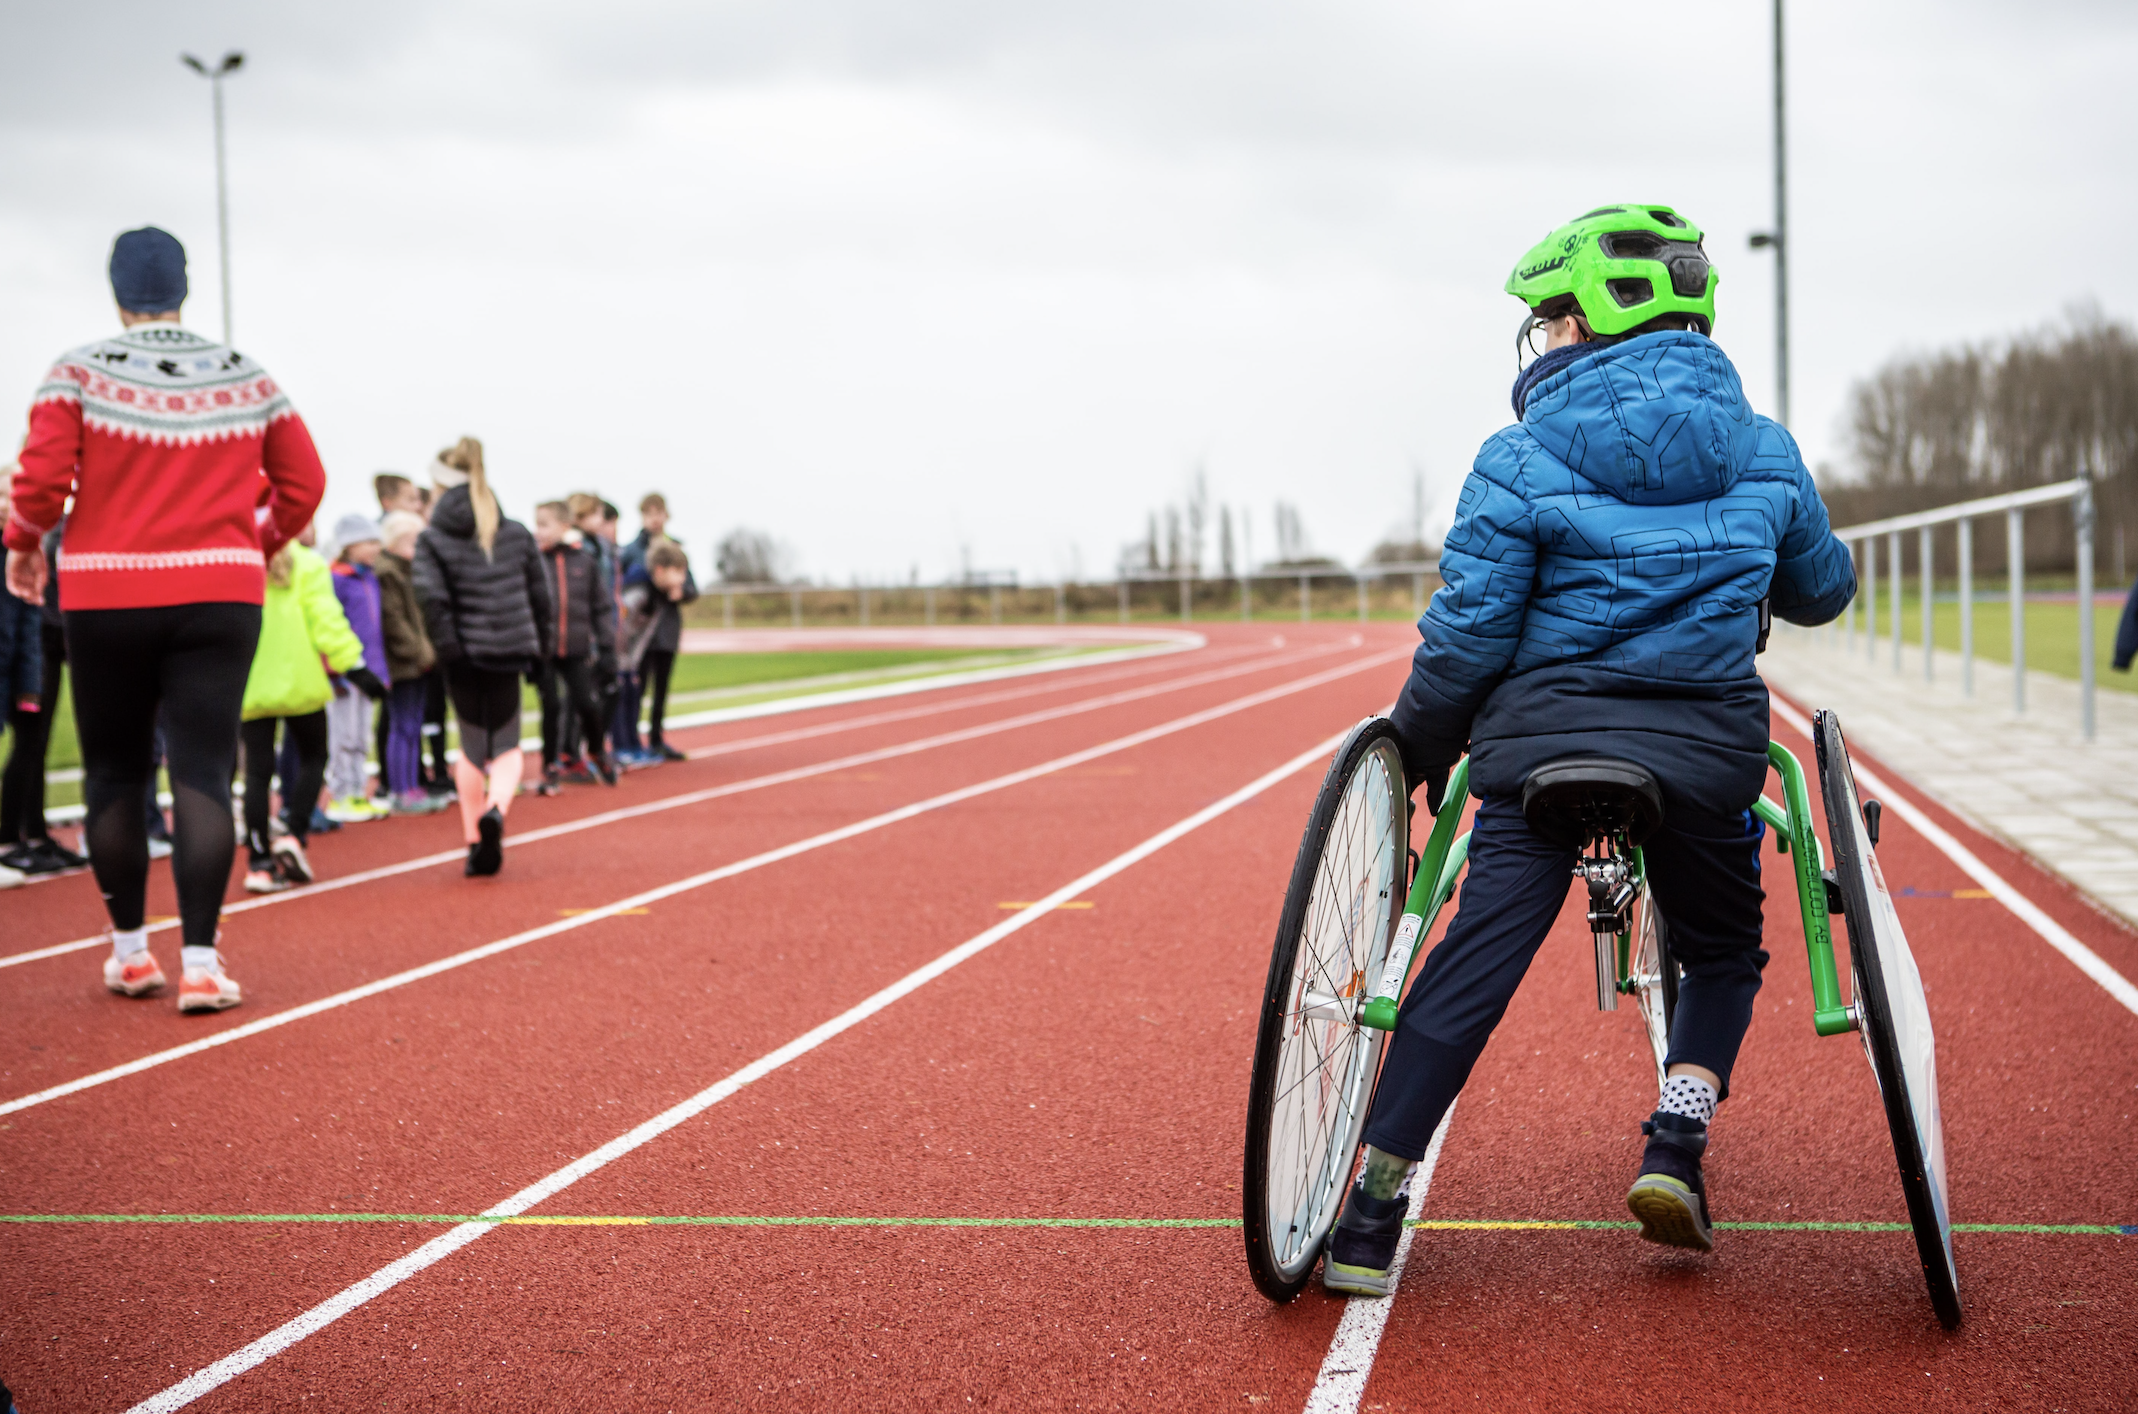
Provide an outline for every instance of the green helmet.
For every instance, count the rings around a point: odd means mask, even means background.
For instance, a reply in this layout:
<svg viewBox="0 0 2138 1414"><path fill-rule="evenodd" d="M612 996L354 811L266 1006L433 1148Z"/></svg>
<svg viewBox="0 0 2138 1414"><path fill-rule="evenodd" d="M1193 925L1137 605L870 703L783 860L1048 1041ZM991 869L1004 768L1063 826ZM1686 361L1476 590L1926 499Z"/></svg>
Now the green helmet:
<svg viewBox="0 0 2138 1414"><path fill-rule="evenodd" d="M1557 317L1575 305L1595 335L1620 336L1662 315L1684 315L1703 335L1713 331L1715 291L1719 278L1703 252L1703 233L1666 206L1629 203L1598 208L1555 230L1521 259L1504 287L1540 316Z"/></svg>

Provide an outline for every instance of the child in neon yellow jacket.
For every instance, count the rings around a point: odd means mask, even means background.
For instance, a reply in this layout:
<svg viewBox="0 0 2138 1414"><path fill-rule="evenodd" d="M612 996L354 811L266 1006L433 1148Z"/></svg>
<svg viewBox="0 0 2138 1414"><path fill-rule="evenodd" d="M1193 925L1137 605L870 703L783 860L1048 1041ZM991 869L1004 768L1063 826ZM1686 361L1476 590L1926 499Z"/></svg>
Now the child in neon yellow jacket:
<svg viewBox="0 0 2138 1414"><path fill-rule="evenodd" d="M362 665L363 650L333 591L331 571L325 561L305 543L291 542L269 563L260 634L244 693L241 734L245 758L245 816L249 865L244 887L255 893L273 893L311 882L313 874L305 848L326 765L328 742L326 706L334 692L329 670L375 699L385 694L384 685ZM270 839L270 783L275 770L278 723L282 724L297 757L296 770L282 781L289 835Z"/></svg>

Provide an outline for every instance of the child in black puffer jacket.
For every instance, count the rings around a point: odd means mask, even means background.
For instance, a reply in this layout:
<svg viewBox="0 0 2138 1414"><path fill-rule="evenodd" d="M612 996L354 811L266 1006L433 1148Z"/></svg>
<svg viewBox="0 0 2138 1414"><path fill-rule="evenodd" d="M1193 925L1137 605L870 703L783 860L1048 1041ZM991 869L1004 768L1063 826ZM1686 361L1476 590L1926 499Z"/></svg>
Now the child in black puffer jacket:
<svg viewBox="0 0 2138 1414"><path fill-rule="evenodd" d="M467 437L441 455L432 477L446 489L416 547L415 582L424 606L426 628L445 672L447 691L460 727L460 754L454 769L469 854L465 872L471 876L494 875L501 868L504 821L524 770L520 742L521 682L553 635L554 607L534 538L524 526L503 517L486 479L480 442Z"/></svg>

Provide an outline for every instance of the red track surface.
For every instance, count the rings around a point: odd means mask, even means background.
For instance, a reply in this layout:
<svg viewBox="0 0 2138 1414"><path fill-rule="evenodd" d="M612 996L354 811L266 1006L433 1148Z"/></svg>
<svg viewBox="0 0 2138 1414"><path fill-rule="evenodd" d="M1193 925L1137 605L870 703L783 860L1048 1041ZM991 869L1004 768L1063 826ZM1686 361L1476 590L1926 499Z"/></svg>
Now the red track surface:
<svg viewBox="0 0 2138 1414"><path fill-rule="evenodd" d="M1387 703L1403 672L1395 661L366 999L0 1119L0 1207L11 1213L478 1213L966 940ZM1247 1283L1236 1229L517 1226L494 1231L206 1396L195 1408L1197 1407L1298 1409L1342 1309L1318 1293L1273 1309ZM1236 1218L1241 1112L1269 938L1318 766L1223 815L883 1011L547 1201L537 1214ZM1954 1336L1937 1330L1906 1235L1726 1233L1713 1259L1668 1256L1616 1231L1420 1232L1362 1408L2132 1408L2138 1380L2138 1246L2118 1237L1963 1235L1956 1243L1969 1320ZM938 694L938 714L713 757L515 809L517 831L1227 666L1274 663L1221 681L515 848L499 881L467 882L446 865L231 917L225 941L248 1005L207 1021L101 992L94 950L5 969L11 1024L0 1049L1 1102L796 840L1408 643L1407 627L1318 627L1208 628L1213 647L1147 667L1063 672L1012 703L999 683ZM2138 1223L2138 1021L1992 900L1901 899L1936 1017L1955 1216L1961 1222ZM124 1407L227 1355L446 1230L439 1224L0 1226L0 1368L30 1413ZM1595 1013L1580 915L1570 910L1486 1054L1457 1113L1424 1210L1427 1218L1616 1219L1653 1092L1631 1012ZM1708 1165L1722 1219L1899 1221L1904 1215L1869 1070L1853 1040L1816 1041L1794 909L1783 866L1770 875L1768 983ZM2138 941L2044 874L1933 808L1932 814L2127 977L2138 975ZM96 931L95 889L85 877L16 893L0 904L10 954ZM329 876L455 847L456 827L437 819L343 830L314 849ZM1890 812L1880 858L1895 889L1964 890L1973 883ZM781 718L778 729L875 715L881 703ZM691 747L766 734L749 721L689 733ZM171 912L164 870L150 911Z"/></svg>

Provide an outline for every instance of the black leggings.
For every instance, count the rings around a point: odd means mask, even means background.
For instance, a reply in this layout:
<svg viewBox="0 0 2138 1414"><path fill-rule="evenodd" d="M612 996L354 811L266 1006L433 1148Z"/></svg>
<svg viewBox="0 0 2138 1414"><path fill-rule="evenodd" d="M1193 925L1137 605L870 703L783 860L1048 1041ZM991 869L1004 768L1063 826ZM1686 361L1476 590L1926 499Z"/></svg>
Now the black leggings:
<svg viewBox="0 0 2138 1414"><path fill-rule="evenodd" d="M276 730L278 723L286 725L285 740L295 749L296 769L283 775L284 811L292 835L301 843L306 840L323 781L329 748L327 717L325 710L291 718L262 718L242 723L246 788L244 808L248 857L255 868L263 865L271 854L270 811L271 782L277 767Z"/></svg>
<svg viewBox="0 0 2138 1414"><path fill-rule="evenodd" d="M647 740L649 746L659 747L663 742L665 712L676 653L651 648L643 655L642 672L645 680L650 684L651 696Z"/></svg>
<svg viewBox="0 0 2138 1414"><path fill-rule="evenodd" d="M596 684L595 662L587 658L544 658L538 660L537 683L542 709L543 760L545 768L556 765L561 754L574 751L569 718L575 714L580 722L595 724L601 722L602 696ZM591 748L596 754L600 749L597 737Z"/></svg>
<svg viewBox="0 0 2138 1414"><path fill-rule="evenodd" d="M129 931L143 926L148 857L142 798L152 783L154 740L160 709L174 804L173 872L186 946L213 947L235 847L230 790L244 690L257 642L262 609L256 604L217 602L144 608L69 611L64 614L67 655L73 675L75 717L84 765L85 833L94 872L114 928Z"/></svg>
<svg viewBox="0 0 2138 1414"><path fill-rule="evenodd" d="M14 733L13 744L0 784L0 846L50 838L44 814L46 765L52 715L58 701L60 677L65 658L64 635L56 625L40 623L42 662L39 711L25 711L10 704L8 724Z"/></svg>

